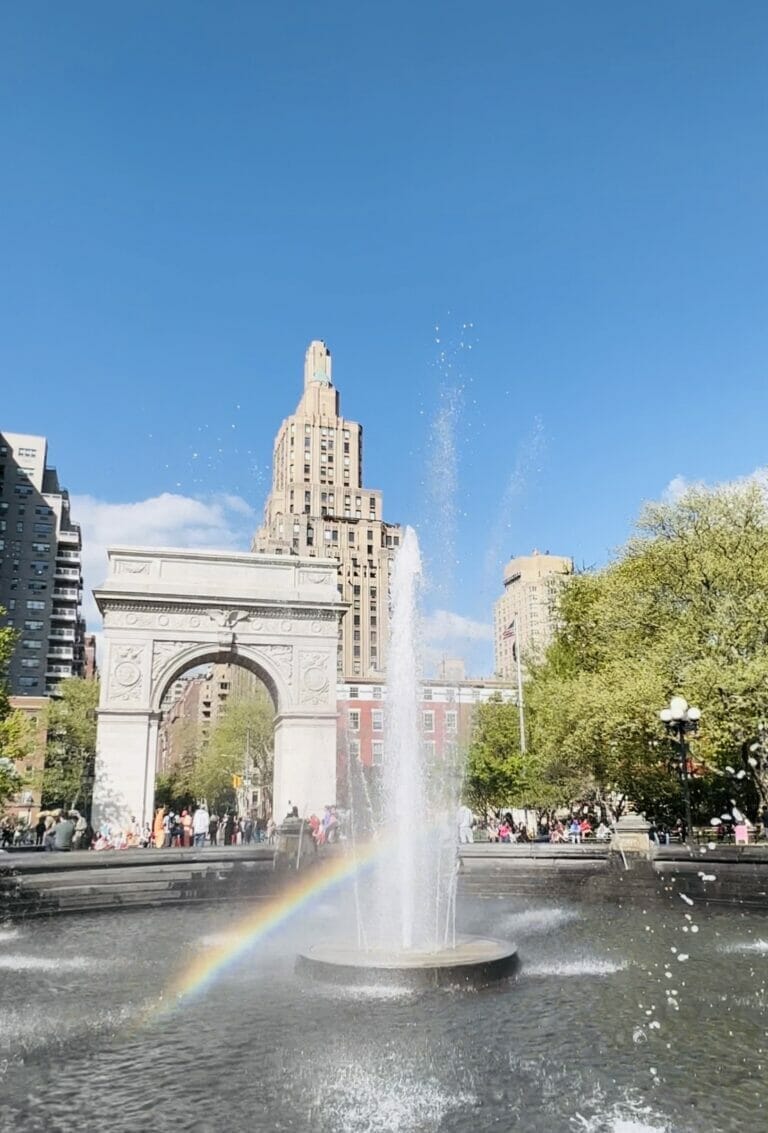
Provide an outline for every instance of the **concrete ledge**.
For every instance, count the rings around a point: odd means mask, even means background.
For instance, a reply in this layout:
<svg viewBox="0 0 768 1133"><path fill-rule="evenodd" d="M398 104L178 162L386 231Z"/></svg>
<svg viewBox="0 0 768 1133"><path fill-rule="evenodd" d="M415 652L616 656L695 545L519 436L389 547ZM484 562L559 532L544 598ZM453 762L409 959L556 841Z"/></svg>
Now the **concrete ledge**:
<svg viewBox="0 0 768 1133"><path fill-rule="evenodd" d="M0 914L13 918L68 912L78 912L129 906L136 907L187 901L213 901L264 896L274 891L276 879L273 869L273 848L266 846L197 849L146 850L29 854L8 854L0 856Z"/></svg>
<svg viewBox="0 0 768 1133"><path fill-rule="evenodd" d="M738 863L768 865L768 843L745 845L714 843L697 843L691 848L686 844L677 844L665 846L652 846L652 857L654 861L682 861Z"/></svg>
<svg viewBox="0 0 768 1133"><path fill-rule="evenodd" d="M216 861L235 861L252 860L273 862L274 848L263 843L247 846L190 848L107 850L102 851L38 852L31 850L13 851L0 855L0 872L8 868L16 869L23 873L65 871L84 868L109 870L119 867L132 867L176 863L187 864L195 862L206 864Z"/></svg>
<svg viewBox="0 0 768 1133"><path fill-rule="evenodd" d="M561 844L531 842L522 844L488 843L476 843L460 846L459 855L462 860L483 859L510 860L508 861L538 859L549 861L599 860L604 861L608 858L611 846L601 843Z"/></svg>

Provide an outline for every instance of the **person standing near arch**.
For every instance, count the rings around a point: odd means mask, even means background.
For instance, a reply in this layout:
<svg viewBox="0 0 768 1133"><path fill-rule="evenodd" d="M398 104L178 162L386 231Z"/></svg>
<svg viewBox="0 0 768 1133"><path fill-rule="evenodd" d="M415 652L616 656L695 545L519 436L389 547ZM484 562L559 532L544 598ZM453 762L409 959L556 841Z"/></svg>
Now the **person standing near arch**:
<svg viewBox="0 0 768 1133"><path fill-rule="evenodd" d="M193 840L195 848L200 848L204 847L210 824L210 816L204 804L200 804L196 809L192 818L192 830Z"/></svg>

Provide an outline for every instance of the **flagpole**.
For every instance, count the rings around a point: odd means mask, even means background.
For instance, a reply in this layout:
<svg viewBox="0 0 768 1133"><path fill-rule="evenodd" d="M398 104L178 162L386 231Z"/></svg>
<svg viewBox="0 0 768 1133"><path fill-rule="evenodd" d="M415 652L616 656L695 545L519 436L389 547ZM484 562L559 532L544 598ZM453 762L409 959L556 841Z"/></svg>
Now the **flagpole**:
<svg viewBox="0 0 768 1133"><path fill-rule="evenodd" d="M518 629L518 618L516 615L514 619L515 635L513 642L513 647L516 659L517 685L520 737L520 746L521 754L526 754L526 741L523 692L521 665L521 654Z"/></svg>

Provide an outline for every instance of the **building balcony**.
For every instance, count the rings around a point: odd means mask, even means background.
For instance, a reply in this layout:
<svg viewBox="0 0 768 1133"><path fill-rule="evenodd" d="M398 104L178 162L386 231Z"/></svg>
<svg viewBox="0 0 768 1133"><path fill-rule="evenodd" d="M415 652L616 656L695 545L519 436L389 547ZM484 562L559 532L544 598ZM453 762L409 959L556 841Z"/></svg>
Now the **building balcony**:
<svg viewBox="0 0 768 1133"><path fill-rule="evenodd" d="M55 566L54 577L57 580L73 580L80 584L81 581L81 571L79 566L65 566L57 563Z"/></svg>
<svg viewBox="0 0 768 1133"><path fill-rule="evenodd" d="M75 629L56 628L52 628L49 634L49 638L54 640L75 642Z"/></svg>
<svg viewBox="0 0 768 1133"><path fill-rule="evenodd" d="M82 590L76 587L57 587L55 586L52 591L54 599L78 602L82 597Z"/></svg>
<svg viewBox="0 0 768 1133"><path fill-rule="evenodd" d="M81 545L81 536L79 527L72 529L61 529L58 535L58 543L70 546L68 547L76 546L79 548Z"/></svg>
<svg viewBox="0 0 768 1133"><path fill-rule="evenodd" d="M63 646L59 645L53 646L49 645L48 652L49 661L53 658L63 660L61 661L74 660L74 646Z"/></svg>
<svg viewBox="0 0 768 1133"><path fill-rule="evenodd" d="M54 606L51 615L53 619L64 621L75 622L78 620L78 615L76 609L58 606Z"/></svg>
<svg viewBox="0 0 768 1133"><path fill-rule="evenodd" d="M49 662L46 674L46 680L58 680L72 676L72 664L60 663L53 664Z"/></svg>
<svg viewBox="0 0 768 1133"><path fill-rule="evenodd" d="M65 563L73 563L80 564L81 556L80 551L58 546L57 548L56 555L57 559L61 560Z"/></svg>

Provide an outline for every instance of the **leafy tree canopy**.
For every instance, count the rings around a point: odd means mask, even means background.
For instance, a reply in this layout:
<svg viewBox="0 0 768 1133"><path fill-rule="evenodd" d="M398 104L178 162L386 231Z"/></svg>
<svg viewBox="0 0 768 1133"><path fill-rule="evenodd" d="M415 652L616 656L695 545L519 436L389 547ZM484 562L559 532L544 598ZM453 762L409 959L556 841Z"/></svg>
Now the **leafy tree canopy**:
<svg viewBox="0 0 768 1133"><path fill-rule="evenodd" d="M483 814L489 809L507 805L528 805L536 776L533 762L520 753L519 711L516 705L494 697L486 703L477 706L468 754L464 793L467 800L474 809Z"/></svg>
<svg viewBox="0 0 768 1133"><path fill-rule="evenodd" d="M4 626L0 630L0 720L4 719L10 711L7 684L7 671L17 640L18 636L12 627ZM4 618L6 610L0 606L0 619Z"/></svg>
<svg viewBox="0 0 768 1133"><path fill-rule="evenodd" d="M560 629L543 662L530 664L526 693L532 747L546 774L564 767L570 792L620 792L650 811L677 790L670 742L659 725L658 712L673 694L681 694L702 709L701 731L693 746L694 763L701 778L718 778L726 794L731 790L722 773L726 763L748 770L761 803L768 803L768 762L756 744L759 721L768 715L768 509L764 487L751 483L714 490L692 489L678 500L646 506L634 536L612 564L598 573L575 575L563 587L559 602Z"/></svg>
<svg viewBox="0 0 768 1133"><path fill-rule="evenodd" d="M97 681L88 681L82 678L70 678L59 682L57 698L52 701L48 710L47 721L48 736L43 784L43 807L84 808L89 807L92 790L96 743L96 710L99 698L99 685Z"/></svg>
<svg viewBox="0 0 768 1133"><path fill-rule="evenodd" d="M274 707L266 691L260 691L251 696L230 699L222 711L190 773L190 786L194 798L206 799L212 807L231 806L234 801L233 788L233 776L244 778L249 767L253 782L271 786L273 757Z"/></svg>

